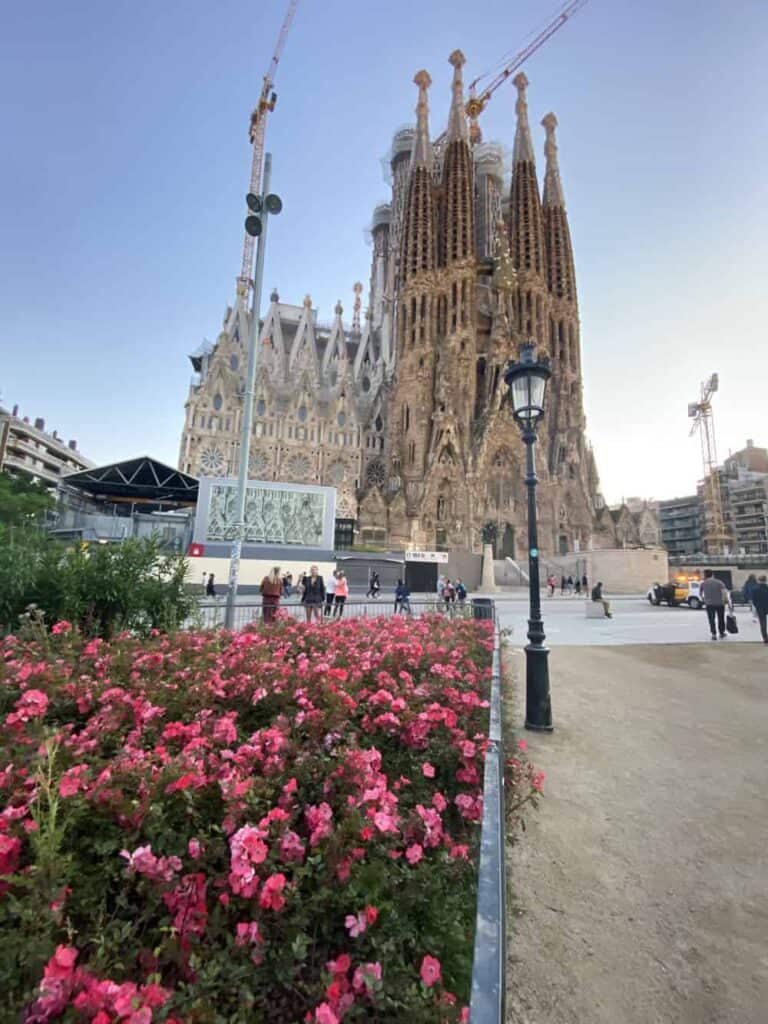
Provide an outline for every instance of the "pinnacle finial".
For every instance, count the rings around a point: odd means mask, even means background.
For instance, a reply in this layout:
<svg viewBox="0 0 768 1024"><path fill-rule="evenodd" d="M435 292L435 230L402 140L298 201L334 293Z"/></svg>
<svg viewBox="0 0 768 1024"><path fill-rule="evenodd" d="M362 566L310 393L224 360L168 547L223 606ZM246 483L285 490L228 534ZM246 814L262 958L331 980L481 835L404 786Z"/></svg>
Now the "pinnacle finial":
<svg viewBox="0 0 768 1024"><path fill-rule="evenodd" d="M428 121L428 102L427 91L431 84L431 78L426 70L419 70L414 77L414 82L419 88L419 95L416 110L417 119L416 138L413 153L414 166L421 166L429 168L431 164L431 151Z"/></svg>
<svg viewBox="0 0 768 1024"><path fill-rule="evenodd" d="M517 124L513 155L513 162L534 162L534 155L528 120L528 108L526 92L529 81L525 73L520 71L513 80L513 84L517 87L518 95L516 106Z"/></svg>
<svg viewBox="0 0 768 1024"><path fill-rule="evenodd" d="M310 295L306 294L304 298L303 303L304 307L308 308L312 308L312 299Z"/></svg>
<svg viewBox="0 0 768 1024"><path fill-rule="evenodd" d="M278 291L276 287L274 287L270 295L270 302L275 303L279 302L279 295Z"/></svg>
<svg viewBox="0 0 768 1024"><path fill-rule="evenodd" d="M564 196L560 177L558 157L558 149L555 137L555 132L558 122L554 113L550 112L542 119L541 123L546 132L545 150L546 166L543 195L543 206L558 206L565 207Z"/></svg>
<svg viewBox="0 0 768 1024"><path fill-rule="evenodd" d="M469 136L464 102L462 68L465 63L465 59L461 50L457 49L447 58L454 69L452 88L452 98L447 131L447 141L459 140L469 142Z"/></svg>
<svg viewBox="0 0 768 1024"><path fill-rule="evenodd" d="M343 313L343 307L339 298L334 308L335 315L340 318Z"/></svg>

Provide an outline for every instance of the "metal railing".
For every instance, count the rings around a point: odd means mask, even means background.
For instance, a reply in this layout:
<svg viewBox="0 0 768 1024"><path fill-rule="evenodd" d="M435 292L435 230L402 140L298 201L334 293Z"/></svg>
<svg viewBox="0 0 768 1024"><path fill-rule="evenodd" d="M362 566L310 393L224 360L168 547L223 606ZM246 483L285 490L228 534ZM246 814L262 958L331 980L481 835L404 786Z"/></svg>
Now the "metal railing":
<svg viewBox="0 0 768 1024"><path fill-rule="evenodd" d="M411 599L407 611L388 597L375 600L347 600L341 617L389 617L406 614L416 617L426 614L439 614L455 619L470 618L494 621L494 632L488 737L484 768L483 797L475 932L470 1004L470 1024L504 1024L506 1002L506 859L503 726L499 629L496 620L495 601L487 598L475 598L447 603L436 597ZM199 610L204 628L216 628L223 625L225 601L216 599L201 604ZM235 629L241 629L251 623L262 619L262 605L256 602L235 606ZM298 619L305 619L305 607L297 602L283 602L279 610ZM324 621L334 622L331 609Z"/></svg>
<svg viewBox="0 0 768 1024"><path fill-rule="evenodd" d="M447 603L436 596L432 598L411 598L406 607L397 606L391 597L369 600L347 600L339 615L339 606L321 606L320 617L326 621L357 617L376 618L410 614L416 618L424 614L440 614L450 618L470 618L495 620L495 604L491 599L475 598ZM200 603L196 614L186 622L187 629L197 627L206 629L223 627L226 602L224 598L217 598ZM235 609L234 629L238 630L263 619L261 600L237 605ZM286 613L300 621L306 618L306 606L297 601L282 601L279 606L279 613Z"/></svg>

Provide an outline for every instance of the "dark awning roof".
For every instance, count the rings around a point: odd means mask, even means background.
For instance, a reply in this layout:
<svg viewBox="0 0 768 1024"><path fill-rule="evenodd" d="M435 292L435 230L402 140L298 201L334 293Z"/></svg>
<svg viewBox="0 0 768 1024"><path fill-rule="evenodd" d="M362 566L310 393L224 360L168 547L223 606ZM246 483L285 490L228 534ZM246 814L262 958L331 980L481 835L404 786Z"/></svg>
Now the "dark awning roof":
<svg viewBox="0 0 768 1024"><path fill-rule="evenodd" d="M93 495L106 498L141 501L142 500L176 502L191 504L196 503L198 494L198 480L148 456L143 456L70 474L62 478L62 482Z"/></svg>

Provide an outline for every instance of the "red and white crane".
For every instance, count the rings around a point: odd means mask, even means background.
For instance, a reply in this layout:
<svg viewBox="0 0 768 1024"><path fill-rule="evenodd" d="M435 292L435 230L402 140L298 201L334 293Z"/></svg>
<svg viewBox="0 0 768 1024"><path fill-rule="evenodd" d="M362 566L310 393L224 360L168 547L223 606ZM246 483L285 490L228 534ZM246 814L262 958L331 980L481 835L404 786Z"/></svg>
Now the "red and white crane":
<svg viewBox="0 0 768 1024"><path fill-rule="evenodd" d="M252 159L249 192L258 195L261 190L261 180L264 156L265 129L268 113L274 109L277 97L273 89L277 68L298 4L300 0L289 0L285 16L277 40L274 52L267 71L263 78L262 90L257 104L251 115L249 130L249 139L252 145ZM255 239L246 232L244 238L241 272L237 284L238 295L244 301L252 282Z"/></svg>

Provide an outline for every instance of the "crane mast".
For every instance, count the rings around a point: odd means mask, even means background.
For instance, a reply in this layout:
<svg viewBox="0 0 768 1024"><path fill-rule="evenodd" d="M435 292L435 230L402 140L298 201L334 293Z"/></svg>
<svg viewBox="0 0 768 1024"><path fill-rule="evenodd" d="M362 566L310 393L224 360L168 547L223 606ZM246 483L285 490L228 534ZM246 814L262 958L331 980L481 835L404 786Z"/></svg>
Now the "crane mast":
<svg viewBox="0 0 768 1024"><path fill-rule="evenodd" d="M712 405L712 396L719 390L719 374L712 374L708 380L702 383L699 401L688 405L688 416L694 421L691 427L690 436L698 430L700 435L703 473L703 494L705 513L705 530L703 538L707 554L723 554L730 538L726 532L723 513Z"/></svg>
<svg viewBox="0 0 768 1024"><path fill-rule="evenodd" d="M277 97L273 89L274 81L279 61L283 51L286 39L294 17L299 0L289 0L285 16L278 37L274 52L267 71L263 78L262 90L258 102L251 115L249 130L249 140L252 145L252 156L249 192L259 195L261 189L261 179L264 156L265 131L267 115L274 109ZM241 272L237 282L237 295L244 302L252 282L255 239L246 232L244 236Z"/></svg>

